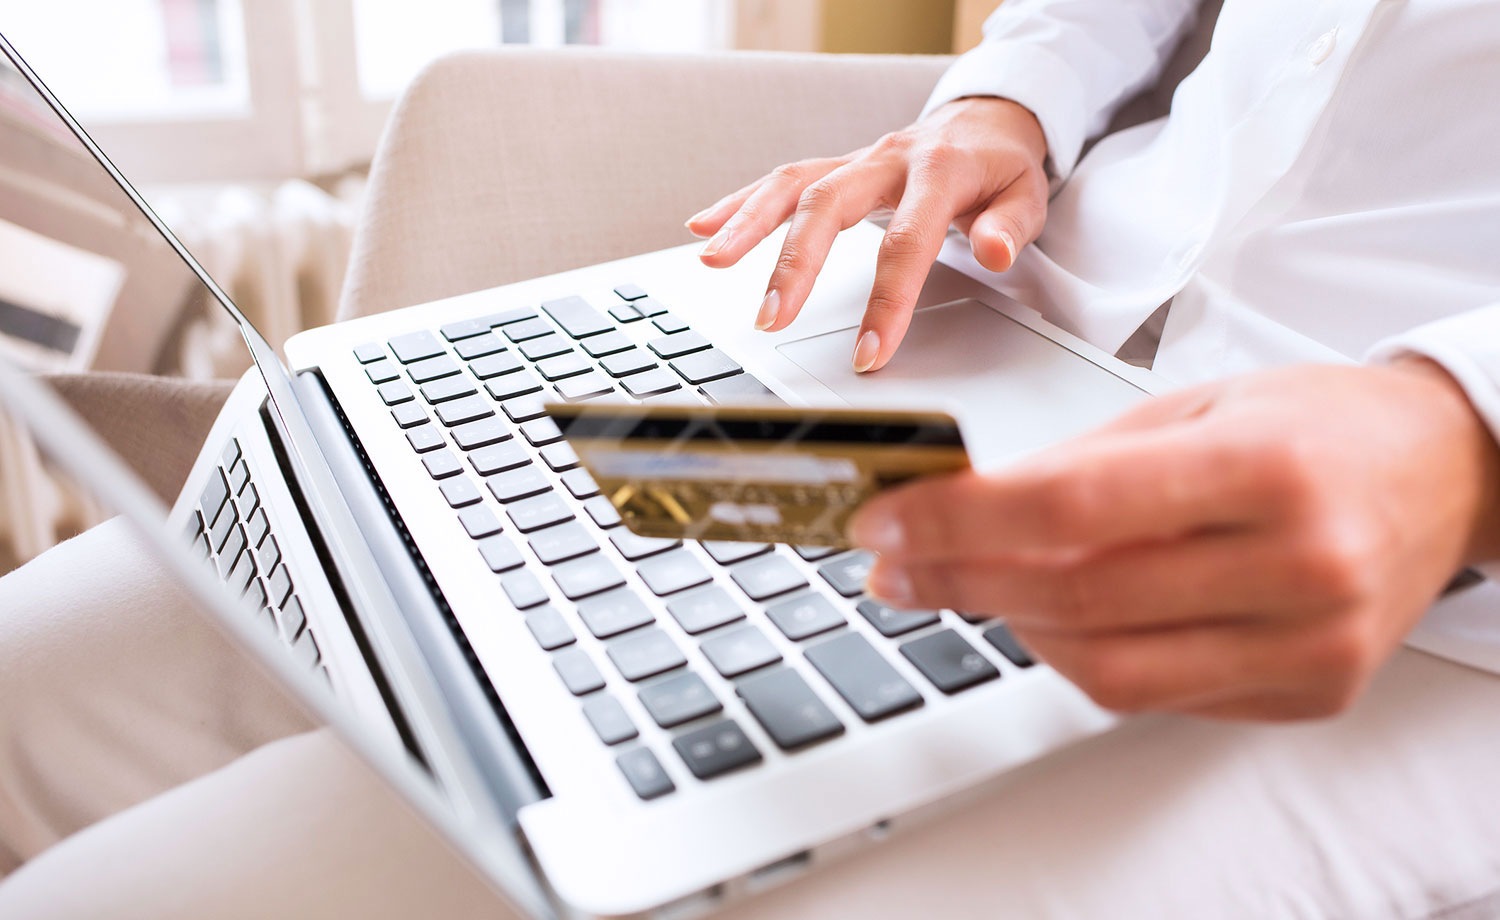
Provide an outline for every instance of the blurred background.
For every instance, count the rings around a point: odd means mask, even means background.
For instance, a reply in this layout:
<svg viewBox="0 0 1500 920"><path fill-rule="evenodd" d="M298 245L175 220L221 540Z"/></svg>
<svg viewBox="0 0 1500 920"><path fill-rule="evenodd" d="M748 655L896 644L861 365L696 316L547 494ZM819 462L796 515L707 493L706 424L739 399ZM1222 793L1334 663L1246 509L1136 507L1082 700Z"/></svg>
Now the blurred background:
<svg viewBox="0 0 1500 920"><path fill-rule="evenodd" d="M949 54L977 43L980 23L999 0L424 0L0 0L0 27L273 344L334 318L370 163L387 117L403 87L431 60L452 51L503 46L599 46L646 53L702 53L738 49L841 53ZM237 378L249 359L232 323L197 294L190 277L13 71L0 65L0 352L39 372L121 371L206 379ZM92 511L49 483L25 439L0 423L0 573L92 522Z"/></svg>

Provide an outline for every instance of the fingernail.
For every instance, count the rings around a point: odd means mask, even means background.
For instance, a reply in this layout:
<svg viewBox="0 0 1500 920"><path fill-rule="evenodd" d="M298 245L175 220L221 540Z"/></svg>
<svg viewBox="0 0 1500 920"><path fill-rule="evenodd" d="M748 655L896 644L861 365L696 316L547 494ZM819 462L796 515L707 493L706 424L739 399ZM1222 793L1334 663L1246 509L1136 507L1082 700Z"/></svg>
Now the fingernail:
<svg viewBox="0 0 1500 920"><path fill-rule="evenodd" d="M713 237L704 248L701 253L701 257L711 257L716 254L728 244L733 234L732 229L727 227L720 230L718 234Z"/></svg>
<svg viewBox="0 0 1500 920"><path fill-rule="evenodd" d="M852 542L859 546L884 554L900 553L905 543L905 535L900 521L894 516L876 509L866 511L856 516L851 525L849 535Z"/></svg>
<svg viewBox="0 0 1500 920"><path fill-rule="evenodd" d="M912 580L905 570L899 567L881 563L876 568L867 580L866 587L868 592L888 602L898 605L910 604L915 600Z"/></svg>
<svg viewBox="0 0 1500 920"><path fill-rule="evenodd" d="M693 225L705 219L712 207L699 212L691 217L684 223L684 227L695 236L701 238L705 238L708 234L701 233L693 228Z"/></svg>
<svg viewBox="0 0 1500 920"><path fill-rule="evenodd" d="M755 322L756 330L766 331L776 322L779 313L780 299L779 290L772 289L767 292L764 298Z"/></svg>
<svg viewBox="0 0 1500 920"><path fill-rule="evenodd" d="M996 232L1000 240L1007 250L1009 258L1007 268L1014 266L1018 253L1016 244L1012 236L1004 230L1001 230Z"/></svg>
<svg viewBox="0 0 1500 920"><path fill-rule="evenodd" d="M879 355L880 341L878 333L873 330L869 330L860 335L853 357L853 365L855 370L860 373L868 372L874 365Z"/></svg>

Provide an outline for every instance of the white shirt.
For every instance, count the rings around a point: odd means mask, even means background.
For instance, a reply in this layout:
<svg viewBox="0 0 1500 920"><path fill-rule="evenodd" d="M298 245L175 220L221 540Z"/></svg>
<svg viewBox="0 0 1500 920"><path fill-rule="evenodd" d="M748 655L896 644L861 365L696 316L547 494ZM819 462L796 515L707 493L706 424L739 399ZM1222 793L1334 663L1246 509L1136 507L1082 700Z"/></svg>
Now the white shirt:
<svg viewBox="0 0 1500 920"><path fill-rule="evenodd" d="M1403 353L1428 354L1454 375L1498 439L1500 430L1500 4L1492 0L1225 0L1207 57L1175 90L1170 116L1109 135L1079 159L1086 140L1102 132L1121 103L1156 80L1173 49L1199 13L1199 0L1008 0L987 20L982 45L957 60L935 89L927 110L962 96L1004 96L1030 108L1041 122L1058 179L1045 232L1009 273L984 279L1103 349L1115 351L1160 304L1173 300L1153 370L1182 385L1275 365L1312 361L1386 360ZM1461 620L1445 625L1440 604L1423 628L1444 651L1500 671L1500 589L1485 588Z"/></svg>

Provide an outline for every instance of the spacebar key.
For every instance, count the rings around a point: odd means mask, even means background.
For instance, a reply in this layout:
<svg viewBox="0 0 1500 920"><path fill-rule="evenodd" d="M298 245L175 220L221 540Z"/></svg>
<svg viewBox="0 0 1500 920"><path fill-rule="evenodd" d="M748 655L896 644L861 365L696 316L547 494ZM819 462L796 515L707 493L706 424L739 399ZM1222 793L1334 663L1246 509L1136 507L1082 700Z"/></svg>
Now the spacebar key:
<svg viewBox="0 0 1500 920"><path fill-rule="evenodd" d="M866 638L858 633L850 632L806 650L806 658L865 721L874 721L923 704L923 698L871 645Z"/></svg>

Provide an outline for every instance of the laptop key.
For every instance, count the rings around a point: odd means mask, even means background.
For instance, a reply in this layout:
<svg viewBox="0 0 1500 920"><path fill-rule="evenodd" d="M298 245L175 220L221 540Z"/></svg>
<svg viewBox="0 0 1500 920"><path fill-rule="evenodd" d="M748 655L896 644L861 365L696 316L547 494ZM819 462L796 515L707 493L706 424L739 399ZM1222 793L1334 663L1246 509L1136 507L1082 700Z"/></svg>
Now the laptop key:
<svg viewBox="0 0 1500 920"><path fill-rule="evenodd" d="M499 503L505 504L545 493L552 489L551 481L540 469L533 465L524 467L497 474L486 479L486 485Z"/></svg>
<svg viewBox="0 0 1500 920"><path fill-rule="evenodd" d="M553 666L570 692L579 697L600 689L606 685L602 675L584 650L575 646L566 649L553 656Z"/></svg>
<svg viewBox="0 0 1500 920"><path fill-rule="evenodd" d="M518 346L518 350L529 360L534 362L564 354L573 351L573 344L562 336L555 333L550 333L544 336L530 340Z"/></svg>
<svg viewBox="0 0 1500 920"><path fill-rule="evenodd" d="M528 442L538 447L561 440L563 436L555 421L548 417L528 421L520 426L521 432Z"/></svg>
<svg viewBox="0 0 1500 920"><path fill-rule="evenodd" d="M736 722L726 719L674 739L673 746L695 777L701 780L711 779L735 769L759 762L763 757Z"/></svg>
<svg viewBox="0 0 1500 920"><path fill-rule="evenodd" d="M224 509L208 534L211 549L216 553L222 554L223 550L231 535L233 529L238 522L238 518L232 504L228 503L226 498Z"/></svg>
<svg viewBox="0 0 1500 920"><path fill-rule="evenodd" d="M543 383L530 373L525 371L521 371L495 379L489 380L486 384L486 390L494 399L502 401L538 392L542 389Z"/></svg>
<svg viewBox="0 0 1500 920"><path fill-rule="evenodd" d="M246 523L248 545L254 548L259 547L269 534L269 522L264 508L257 508Z"/></svg>
<svg viewBox="0 0 1500 920"><path fill-rule="evenodd" d="M625 283L613 289L615 294L623 300L628 301L634 301L647 296L646 292L640 287L633 283Z"/></svg>
<svg viewBox="0 0 1500 920"><path fill-rule="evenodd" d="M390 339L388 345L399 361L404 365L446 353L445 346L428 330L420 330Z"/></svg>
<svg viewBox="0 0 1500 920"><path fill-rule="evenodd" d="M614 324L607 319L596 309L581 297L573 296L565 298L543 302L540 308L573 338L578 339L607 332L614 329Z"/></svg>
<svg viewBox="0 0 1500 920"><path fill-rule="evenodd" d="M790 668L779 668L738 682L736 690L752 714L781 749L791 750L844 734L845 727L799 674Z"/></svg>
<svg viewBox="0 0 1500 920"><path fill-rule="evenodd" d="M694 352L708 349L711 345L700 333L685 329L681 331L654 339L646 343L649 349L663 359L673 359Z"/></svg>
<svg viewBox="0 0 1500 920"><path fill-rule="evenodd" d="M528 539L528 544L541 562L551 565L598 551L598 545L587 528L575 520L533 532Z"/></svg>
<svg viewBox="0 0 1500 920"><path fill-rule="evenodd" d="M255 485L247 482L243 492L238 499L238 506L241 513L242 519L246 519L259 508L260 502L258 489Z"/></svg>
<svg viewBox="0 0 1500 920"><path fill-rule="evenodd" d="M745 615L740 607L723 588L715 586L676 598L667 604L668 611L687 633L696 634L742 619Z"/></svg>
<svg viewBox="0 0 1500 920"><path fill-rule="evenodd" d="M278 608L282 607L292 592L293 586L286 564L279 564L271 573L267 581L268 598L272 606Z"/></svg>
<svg viewBox="0 0 1500 920"><path fill-rule="evenodd" d="M316 667L321 662L321 653L315 638L311 630L305 628L292 647L294 657L301 666L309 670Z"/></svg>
<svg viewBox="0 0 1500 920"><path fill-rule="evenodd" d="M519 396L502 401L501 406L505 414L512 422L518 423L545 416L544 400L538 395L534 393L529 395Z"/></svg>
<svg viewBox="0 0 1500 920"><path fill-rule="evenodd" d="M383 358L385 354L384 350L379 344L373 343L366 343L356 347L353 351L356 360L363 364L368 364Z"/></svg>
<svg viewBox="0 0 1500 920"><path fill-rule="evenodd" d="M610 355L600 360L600 365L611 377L619 378L658 367L655 360L642 350L636 348L630 350Z"/></svg>
<svg viewBox="0 0 1500 920"><path fill-rule="evenodd" d="M690 672L679 674L641 688L637 695L644 707L661 728L671 728L700 717L721 711L723 706L700 676Z"/></svg>
<svg viewBox="0 0 1500 920"><path fill-rule="evenodd" d="M566 598L574 601L624 585L625 580L606 557L598 553L559 564L551 569L552 577Z"/></svg>
<svg viewBox="0 0 1500 920"><path fill-rule="evenodd" d="M622 527L610 535L611 542L626 559L633 562L681 546L683 542L679 539L647 537L638 535Z"/></svg>
<svg viewBox="0 0 1500 920"><path fill-rule="evenodd" d="M1013 664L1021 668L1027 668L1035 665L1035 660L1029 652L1015 637L1006 625L1000 624L987 630L982 634L984 639L992 645Z"/></svg>
<svg viewBox="0 0 1500 920"><path fill-rule="evenodd" d="M526 466L531 462L529 454L519 443L512 441L505 441L474 450L468 456L469 461L479 475L487 477L501 472Z"/></svg>
<svg viewBox="0 0 1500 920"><path fill-rule="evenodd" d="M289 643L295 642L300 636L307 624L307 620L304 608L297 597L293 596L287 599L286 605L282 608L279 619L283 640Z"/></svg>
<svg viewBox="0 0 1500 920"><path fill-rule="evenodd" d="M754 543L731 541L704 541L700 544L710 556L721 565L729 565L771 551L772 545L768 543Z"/></svg>
<svg viewBox="0 0 1500 920"><path fill-rule="evenodd" d="M865 582L875 559L871 553L862 550L844 554L826 563L818 568L818 574L826 581L842 596L852 598L864 592Z"/></svg>
<svg viewBox="0 0 1500 920"><path fill-rule="evenodd" d="M370 382L374 384L383 384L399 378L399 371L391 361L382 358L366 365L365 371Z"/></svg>
<svg viewBox="0 0 1500 920"><path fill-rule="evenodd" d="M843 614L821 594L809 593L778 602L766 609L767 616L788 639L798 641L846 625L846 620Z"/></svg>
<svg viewBox="0 0 1500 920"><path fill-rule="evenodd" d="M747 373L740 373L732 376L707 382L700 387L700 391L712 401L719 404L770 403L781 404L782 400L760 381Z"/></svg>
<svg viewBox="0 0 1500 920"><path fill-rule="evenodd" d="M580 342L580 346L590 357L599 358L625 351L634 347L633 341L623 333L617 330L611 331L585 339Z"/></svg>
<svg viewBox="0 0 1500 920"><path fill-rule="evenodd" d="M710 573L694 556L684 549L679 549L649 559L637 565L637 572L656 596L663 596L707 583L712 579Z"/></svg>
<svg viewBox="0 0 1500 920"><path fill-rule="evenodd" d="M281 554L279 546L274 536L268 536L256 551L256 560L260 571L271 571L281 559Z"/></svg>
<svg viewBox="0 0 1500 920"><path fill-rule="evenodd" d="M478 539L500 532L503 528L491 509L483 505L466 508L459 512L458 518L465 531L471 538Z"/></svg>
<svg viewBox="0 0 1500 920"><path fill-rule="evenodd" d="M663 333L672 334L686 331L690 328L687 323L662 308L659 312L648 314L654 316L653 324ZM661 306L652 300L651 307ZM647 309L641 305L637 305L637 309Z"/></svg>
<svg viewBox="0 0 1500 920"><path fill-rule="evenodd" d="M553 333L552 326L537 316L500 327L502 334L513 343L519 343Z"/></svg>
<svg viewBox="0 0 1500 920"><path fill-rule="evenodd" d="M249 482L249 472L247 464L243 460L239 460L231 467L228 477L229 488L232 494L238 495Z"/></svg>
<svg viewBox="0 0 1500 920"><path fill-rule="evenodd" d="M931 610L902 610L872 599L865 599L857 605L857 611L885 637L895 637L939 622L939 613Z"/></svg>
<svg viewBox="0 0 1500 920"><path fill-rule="evenodd" d="M614 388L608 378L592 368L584 373L558 381L554 387L560 397L567 401L577 401L594 398L613 392Z"/></svg>
<svg viewBox="0 0 1500 920"><path fill-rule="evenodd" d="M699 384L741 373L743 368L727 355L715 348L683 356L669 362L669 366L691 384Z"/></svg>
<svg viewBox="0 0 1500 920"><path fill-rule="evenodd" d="M489 333L491 327L487 318L481 317L462 320L441 326L439 330L443 337L450 342L455 342L483 334Z"/></svg>
<svg viewBox="0 0 1500 920"><path fill-rule="evenodd" d="M393 419L401 429L409 429L425 425L429 420L425 408L414 400L394 407L391 411Z"/></svg>
<svg viewBox="0 0 1500 920"><path fill-rule="evenodd" d="M422 462L431 476L435 479L441 479L456 475L462 472L462 466L457 457L450 450L443 449L438 451L430 452L422 457Z"/></svg>
<svg viewBox="0 0 1500 920"><path fill-rule="evenodd" d="M584 714L602 742L608 745L614 745L638 737L638 732L620 702L611 696L602 695L586 700L583 706Z"/></svg>
<svg viewBox="0 0 1500 920"><path fill-rule="evenodd" d="M465 376L452 376L421 385L420 390L425 400L432 405L477 393L475 385Z"/></svg>
<svg viewBox="0 0 1500 920"><path fill-rule="evenodd" d="M616 761L617 765L637 795L644 800L650 800L673 792L676 787L650 749L645 747L638 747L620 754Z"/></svg>
<svg viewBox="0 0 1500 920"><path fill-rule="evenodd" d="M726 678L733 678L781 660L781 654L759 629L752 625L746 624L703 640L700 647L704 654L719 673Z"/></svg>
<svg viewBox="0 0 1500 920"><path fill-rule="evenodd" d="M625 324L642 320L644 316L635 307L628 303L622 303L609 307L608 312L618 323Z"/></svg>
<svg viewBox="0 0 1500 920"><path fill-rule="evenodd" d="M217 569L221 580L227 580L233 567L238 561L240 555L246 550L247 542L242 529L237 523L231 523L229 535L225 542L216 559Z"/></svg>
<svg viewBox="0 0 1500 920"><path fill-rule="evenodd" d="M492 535L479 541L478 548L485 562L492 571L498 573L517 568L523 565L525 560L519 550L510 539L502 535Z"/></svg>
<svg viewBox="0 0 1500 920"><path fill-rule="evenodd" d="M575 468L580 462L579 458L572 446L564 441L548 445L540 450L542 458L548 467L555 472L561 472Z"/></svg>
<svg viewBox="0 0 1500 920"><path fill-rule="evenodd" d="M503 350L479 357L469 362L469 368L476 377L482 380L508 375L520 370L525 366L523 362L511 352Z"/></svg>
<svg viewBox="0 0 1500 920"><path fill-rule="evenodd" d="M576 641L573 631L559 613L551 605L533 611L526 616L526 625L541 648L550 651L570 645Z"/></svg>
<svg viewBox="0 0 1500 920"><path fill-rule="evenodd" d="M581 500L600 494L600 489L590 473L586 469L576 468L562 474L560 478L565 487L574 498Z"/></svg>
<svg viewBox="0 0 1500 920"><path fill-rule="evenodd" d="M998 669L952 629L944 630L906 642L900 646L901 653L930 681L945 694L953 694L1000 676Z"/></svg>
<svg viewBox="0 0 1500 920"><path fill-rule="evenodd" d="M832 547L793 545L792 548L804 561L813 562L826 558L839 552L837 548Z"/></svg>
<svg viewBox="0 0 1500 920"><path fill-rule="evenodd" d="M550 382L584 373L592 369L592 364L586 357L575 352L565 354L537 362L536 369L542 378Z"/></svg>
<svg viewBox="0 0 1500 920"><path fill-rule="evenodd" d="M501 586L511 603L518 609L525 610L548 602L549 596L544 586L529 570L519 569L503 575L501 579Z"/></svg>
<svg viewBox="0 0 1500 920"><path fill-rule="evenodd" d="M461 359L469 361L506 350L506 344L486 328L483 334L457 342L454 347L456 352Z"/></svg>
<svg viewBox="0 0 1500 920"><path fill-rule="evenodd" d="M509 439L512 435L505 423L498 418L492 416L487 418L454 427L451 432L456 444L465 451L469 451Z"/></svg>
<svg viewBox="0 0 1500 920"><path fill-rule="evenodd" d="M602 529L610 529L621 525L622 521L618 512L608 498L601 495L584 501L585 510L596 525Z"/></svg>
<svg viewBox="0 0 1500 920"><path fill-rule="evenodd" d="M923 698L875 649L864 636L856 632L848 632L807 649L804 655L865 722L871 722L922 705Z"/></svg>
<svg viewBox="0 0 1500 920"><path fill-rule="evenodd" d="M445 354L415 362L407 366L407 372L415 383L421 384L460 373L460 366L450 357Z"/></svg>
<svg viewBox="0 0 1500 920"><path fill-rule="evenodd" d="M538 317L537 311L530 307L518 307L490 315L484 319L492 326L502 326Z"/></svg>
<svg viewBox="0 0 1500 920"><path fill-rule="evenodd" d="M663 368L656 368L645 372L623 378L621 384L630 395L639 398L669 392L681 388L681 382L677 377Z"/></svg>
<svg viewBox="0 0 1500 920"><path fill-rule="evenodd" d="M406 437L413 450L419 453L423 453L437 449L443 446L445 442L438 430L432 426L423 424L406 432Z"/></svg>
<svg viewBox="0 0 1500 920"><path fill-rule="evenodd" d="M566 503L554 492L514 502L506 507L506 513L519 532L524 534L573 519L573 513Z"/></svg>
<svg viewBox="0 0 1500 920"><path fill-rule="evenodd" d="M628 589L618 589L581 601L577 606L579 615L589 630L596 638L605 639L654 623L656 618L635 593Z"/></svg>
<svg viewBox="0 0 1500 920"><path fill-rule="evenodd" d="M451 427L489 417L495 414L493 409L487 400L477 395L471 395L440 404L434 408L440 421L447 427Z"/></svg>
<svg viewBox="0 0 1500 920"><path fill-rule="evenodd" d="M219 515L228 499L230 492L223 472L216 468L209 471L208 480L200 496L200 507L204 519L211 528L217 522Z"/></svg>
<svg viewBox="0 0 1500 920"><path fill-rule="evenodd" d="M646 629L632 633L608 646L607 653L621 674L628 680L634 682L686 665L686 658L667 633L656 627Z"/></svg>
<svg viewBox="0 0 1500 920"><path fill-rule="evenodd" d="M440 486L440 491L451 508L457 509L477 503L481 501L481 495L478 489L468 477L459 477L443 482Z"/></svg>
<svg viewBox="0 0 1500 920"><path fill-rule="evenodd" d="M739 565L730 570L731 579L753 600L760 601L806 586L807 582L801 573L785 558L773 555Z"/></svg>

